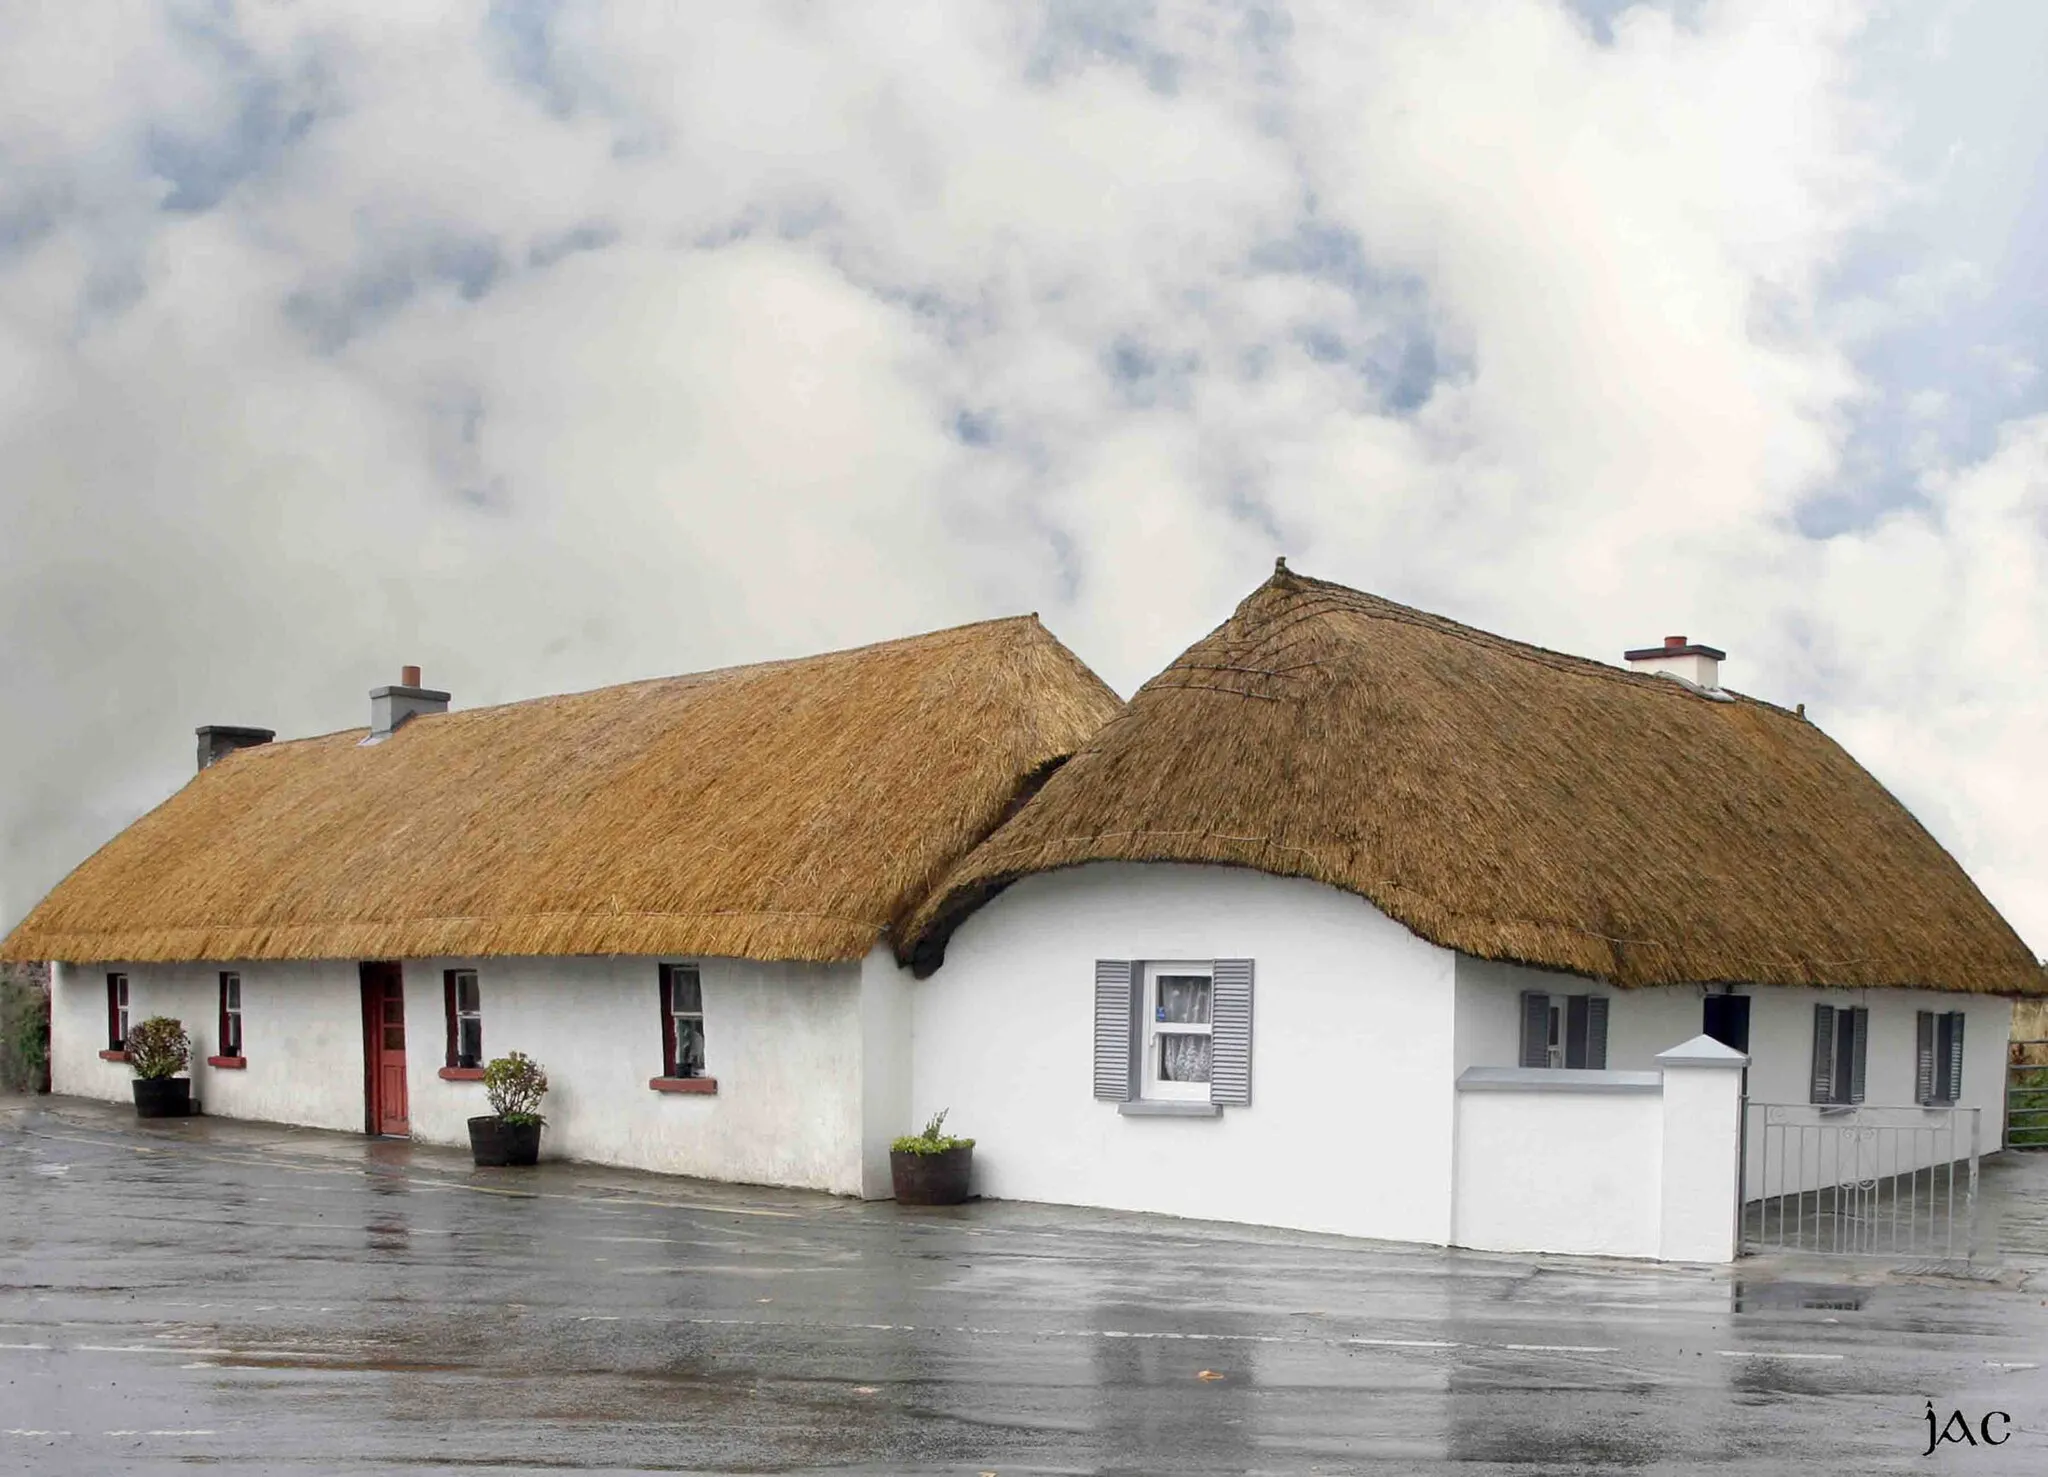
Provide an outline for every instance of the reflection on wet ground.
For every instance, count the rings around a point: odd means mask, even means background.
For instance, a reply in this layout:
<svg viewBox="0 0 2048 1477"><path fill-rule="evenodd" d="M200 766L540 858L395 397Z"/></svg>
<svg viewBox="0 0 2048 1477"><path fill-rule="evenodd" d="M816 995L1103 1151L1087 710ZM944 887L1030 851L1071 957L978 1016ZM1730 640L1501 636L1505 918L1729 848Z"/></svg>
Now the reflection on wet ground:
<svg viewBox="0 0 2048 1477"><path fill-rule="evenodd" d="M1951 1469L1971 1455L1924 1458L1926 1404L2013 1414L1996 1471L2048 1470L2048 1264L2017 1259L2005 1285L1900 1282L1879 1265L1752 1262L1722 1270L1487 1256L1014 1203L928 1211L554 1164L532 1171L477 1171L454 1152L208 1119L144 1125L114 1109L64 1100L0 1102L0 1473L172 1472L194 1464L305 1472L581 1470L975 1472L1733 1471Z"/></svg>

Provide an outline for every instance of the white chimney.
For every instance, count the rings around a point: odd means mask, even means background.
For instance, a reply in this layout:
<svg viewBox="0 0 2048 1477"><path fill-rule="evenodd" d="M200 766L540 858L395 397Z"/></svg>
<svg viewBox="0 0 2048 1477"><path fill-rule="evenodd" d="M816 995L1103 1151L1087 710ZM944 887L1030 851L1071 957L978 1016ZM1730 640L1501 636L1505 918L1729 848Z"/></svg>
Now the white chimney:
<svg viewBox="0 0 2048 1477"><path fill-rule="evenodd" d="M1719 692L1718 668L1726 653L1710 646L1690 642L1684 635L1666 637L1662 646L1626 651L1625 659L1632 670L1649 674L1674 676L1705 692Z"/></svg>
<svg viewBox="0 0 2048 1477"><path fill-rule="evenodd" d="M372 708L370 733L361 743L374 744L389 738L401 726L413 717L446 713L451 696L449 692L427 689L422 686L420 668L408 665L402 668L401 684L372 689L370 693Z"/></svg>

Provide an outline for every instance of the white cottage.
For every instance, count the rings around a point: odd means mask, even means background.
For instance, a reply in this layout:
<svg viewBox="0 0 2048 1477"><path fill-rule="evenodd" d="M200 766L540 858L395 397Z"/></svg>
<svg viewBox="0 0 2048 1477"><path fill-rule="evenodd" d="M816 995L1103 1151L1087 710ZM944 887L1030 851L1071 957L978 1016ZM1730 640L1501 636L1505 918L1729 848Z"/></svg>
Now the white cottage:
<svg viewBox="0 0 2048 1477"><path fill-rule="evenodd" d="M909 922L900 956L925 978L913 997L912 1115L945 1105L978 1135L977 1171L983 1192L1432 1243L1722 1259L1732 1253L1742 1079L1752 1102L1816 1110L1896 1104L1931 1130L1974 1121L1986 1152L2000 1145L2003 1055L2014 998L2048 986L2024 944L1911 814L1803 716L1720 688L1718 651L1677 638L1611 666L1519 644L1284 568L1153 681L1015 816L964 860ZM1750 1196L1799 1187L1780 1165L1765 1186L1760 1133L1751 1132ZM1952 1147L1930 1132L1922 1164Z"/></svg>
<svg viewBox="0 0 2048 1477"><path fill-rule="evenodd" d="M53 1078L56 1092L122 1100L131 1091L122 1046L129 1023L157 1013L179 1017L203 1044L191 1075L205 1113L458 1144L483 1103L482 1061L521 1048L549 1069L548 1153L653 1170L866 1195L888 1195L887 1143L909 1125L908 978L892 958L893 930L935 881L1119 706L1115 695L1032 617L993 621L848 651L459 712L408 668L401 684L372 692L370 727L288 743L256 729L201 728L197 776L69 875L7 938L0 957L53 959Z"/></svg>

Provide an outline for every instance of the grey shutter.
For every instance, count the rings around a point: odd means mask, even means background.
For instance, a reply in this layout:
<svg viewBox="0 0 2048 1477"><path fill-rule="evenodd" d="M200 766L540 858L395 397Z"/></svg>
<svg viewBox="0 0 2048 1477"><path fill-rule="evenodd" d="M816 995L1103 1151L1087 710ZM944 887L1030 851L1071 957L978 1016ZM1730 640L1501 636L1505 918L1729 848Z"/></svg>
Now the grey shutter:
<svg viewBox="0 0 2048 1477"><path fill-rule="evenodd" d="M1952 1012L1949 1016L1952 1032L1949 1044L1949 1069L1947 1085L1947 1101L1952 1103L1959 1100L1963 1072L1964 1016L1963 1012Z"/></svg>
<svg viewBox="0 0 2048 1477"><path fill-rule="evenodd" d="M1835 1012L1833 1007L1822 1004L1815 1006L1810 1101L1814 1103L1827 1103L1832 1101L1832 1082L1834 1057Z"/></svg>
<svg viewBox="0 0 2048 1477"><path fill-rule="evenodd" d="M1521 996L1522 1007L1521 1066L1542 1068L1548 1065L1549 997L1543 992L1523 992Z"/></svg>
<svg viewBox="0 0 2048 1477"><path fill-rule="evenodd" d="M1868 1008L1854 1007L1846 1012L1847 1018L1845 1024L1850 1032L1851 1059L1849 1088L1847 1101L1853 1104L1864 1102L1865 1090L1868 1020Z"/></svg>
<svg viewBox="0 0 2048 1477"><path fill-rule="evenodd" d="M1585 1064L1589 1069L1605 1070L1607 1062L1607 1032L1609 1001L1607 997L1597 996L1588 998L1587 1006Z"/></svg>
<svg viewBox="0 0 2048 1477"><path fill-rule="evenodd" d="M1250 1073L1252 1029L1253 961L1246 959L1213 961L1211 1069L1211 1103L1224 1106L1249 1106L1251 1099Z"/></svg>
<svg viewBox="0 0 2048 1477"><path fill-rule="evenodd" d="M1935 1102L1936 1015L1932 1012L1922 1011L1916 1013L1916 1065L1915 1096L1917 1104L1926 1105Z"/></svg>
<svg viewBox="0 0 2048 1477"><path fill-rule="evenodd" d="M1137 1067L1135 989L1139 972L1133 960L1097 960L1095 965L1094 1098L1109 1101L1129 1101L1134 1099Z"/></svg>

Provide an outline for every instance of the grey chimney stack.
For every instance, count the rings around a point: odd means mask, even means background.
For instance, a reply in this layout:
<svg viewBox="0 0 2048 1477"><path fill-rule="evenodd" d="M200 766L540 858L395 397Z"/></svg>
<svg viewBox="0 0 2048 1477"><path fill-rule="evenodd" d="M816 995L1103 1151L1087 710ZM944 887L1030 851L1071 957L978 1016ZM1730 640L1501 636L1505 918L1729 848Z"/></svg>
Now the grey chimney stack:
<svg viewBox="0 0 2048 1477"><path fill-rule="evenodd" d="M195 731L197 739L197 769L202 771L239 749L266 744L275 739L275 731L266 729L224 725L199 726Z"/></svg>
<svg viewBox="0 0 2048 1477"><path fill-rule="evenodd" d="M388 739L403 724L416 716L441 714L447 711L451 693L421 687L420 667L409 665L402 668L400 684L372 689L370 695L372 708L370 733L362 742L370 745Z"/></svg>

